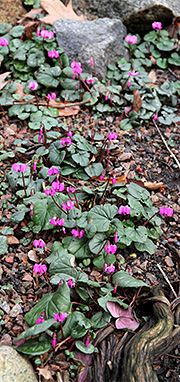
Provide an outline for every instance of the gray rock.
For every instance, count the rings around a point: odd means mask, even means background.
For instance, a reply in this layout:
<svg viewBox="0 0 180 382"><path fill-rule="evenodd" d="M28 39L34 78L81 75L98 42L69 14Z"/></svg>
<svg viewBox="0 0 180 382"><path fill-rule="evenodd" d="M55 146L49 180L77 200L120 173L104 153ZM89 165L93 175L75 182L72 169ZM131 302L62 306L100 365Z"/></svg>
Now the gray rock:
<svg viewBox="0 0 180 382"><path fill-rule="evenodd" d="M37 382L37 379L32 366L28 360L23 356L19 354L16 350L9 346L0 346L0 381L3 382Z"/></svg>
<svg viewBox="0 0 180 382"><path fill-rule="evenodd" d="M73 6L76 8L77 7L84 11L85 15L88 14L101 18L105 17L114 18L119 18L126 26L129 32L134 33L138 33L150 30L153 21L161 21L164 27L170 24L174 16L180 17L180 0L110 0L86 0L85 2L82 0L73 0Z"/></svg>
<svg viewBox="0 0 180 382"><path fill-rule="evenodd" d="M120 20L105 18L92 21L76 21L67 19L57 20L54 22L53 26L56 33L56 38L59 46L63 48L71 61L76 61L81 62L83 71L90 73L91 69L90 64L90 56L93 55L95 60L97 74L102 78L105 77L108 64L114 64L122 57L128 58L128 54L124 46L123 41L126 34L126 29Z"/></svg>

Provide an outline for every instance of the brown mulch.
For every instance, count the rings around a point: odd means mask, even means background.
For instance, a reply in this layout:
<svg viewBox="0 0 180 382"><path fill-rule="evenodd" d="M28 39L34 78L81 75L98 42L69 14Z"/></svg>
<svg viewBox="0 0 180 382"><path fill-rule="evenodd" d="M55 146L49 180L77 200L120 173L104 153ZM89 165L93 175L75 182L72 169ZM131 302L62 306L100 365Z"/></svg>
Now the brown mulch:
<svg viewBox="0 0 180 382"><path fill-rule="evenodd" d="M15 25L20 17L24 14L26 13L26 11L22 5L22 1L20 0L1 0L0 3L0 22L7 22L13 24L11 25Z"/></svg>

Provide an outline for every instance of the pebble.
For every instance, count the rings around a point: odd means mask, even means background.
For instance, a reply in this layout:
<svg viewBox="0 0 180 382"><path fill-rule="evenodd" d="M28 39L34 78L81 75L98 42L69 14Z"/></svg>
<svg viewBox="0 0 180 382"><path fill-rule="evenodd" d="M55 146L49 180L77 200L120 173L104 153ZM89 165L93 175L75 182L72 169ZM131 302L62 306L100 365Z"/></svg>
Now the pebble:
<svg viewBox="0 0 180 382"><path fill-rule="evenodd" d="M17 305L13 305L15 306L11 309L10 314L11 317L16 317L20 314L23 313L22 308L20 304L15 304Z"/></svg>
<svg viewBox="0 0 180 382"><path fill-rule="evenodd" d="M4 346L0 346L0 381L5 382L37 382L37 379L32 366L28 360L23 356L19 354L16 350L9 346L3 345Z"/></svg>

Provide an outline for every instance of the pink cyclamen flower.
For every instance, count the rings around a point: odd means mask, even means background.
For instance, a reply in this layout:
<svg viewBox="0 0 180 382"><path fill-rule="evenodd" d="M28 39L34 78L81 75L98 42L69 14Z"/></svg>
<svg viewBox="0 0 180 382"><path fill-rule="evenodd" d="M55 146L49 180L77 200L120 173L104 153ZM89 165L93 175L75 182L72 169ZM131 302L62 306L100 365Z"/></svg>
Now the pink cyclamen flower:
<svg viewBox="0 0 180 382"><path fill-rule="evenodd" d="M41 275L47 271L47 268L45 264L40 264L42 263L38 264L36 263L33 268L33 269L36 274L39 273L41 274L39 275Z"/></svg>
<svg viewBox="0 0 180 382"><path fill-rule="evenodd" d="M108 139L111 140L116 140L117 139L117 135L114 131L114 133L108 133Z"/></svg>
<svg viewBox="0 0 180 382"><path fill-rule="evenodd" d="M82 63L73 61L71 64L71 68L73 69L73 73L76 74L76 73L79 74L82 72L81 64Z"/></svg>
<svg viewBox="0 0 180 382"><path fill-rule="evenodd" d="M48 94L47 97L49 100L57 98L56 97L56 93L50 93L52 94Z"/></svg>
<svg viewBox="0 0 180 382"><path fill-rule="evenodd" d="M154 114L153 120L156 121L158 117L157 114Z"/></svg>
<svg viewBox="0 0 180 382"><path fill-rule="evenodd" d="M51 196L55 195L56 191L53 189L49 189L51 188L44 190L44 193L49 196L50 195Z"/></svg>
<svg viewBox="0 0 180 382"><path fill-rule="evenodd" d="M117 243L118 241L118 233L117 228L115 232L114 242Z"/></svg>
<svg viewBox="0 0 180 382"><path fill-rule="evenodd" d="M112 184L114 185L116 182L116 177L114 175L112 179Z"/></svg>
<svg viewBox="0 0 180 382"><path fill-rule="evenodd" d="M62 219L59 219L55 217L56 218L52 218L50 221L51 224L55 226L60 225L58 226L63 226L64 222L64 221L63 217Z"/></svg>
<svg viewBox="0 0 180 382"><path fill-rule="evenodd" d="M59 171L58 168L53 166L52 168L48 169L48 174L49 176L53 175L58 174Z"/></svg>
<svg viewBox="0 0 180 382"><path fill-rule="evenodd" d="M33 241L33 245L37 248L44 248L45 246L45 242L41 239L37 240L37 239Z"/></svg>
<svg viewBox="0 0 180 382"><path fill-rule="evenodd" d="M73 134L71 130L69 130L67 134L67 136L71 138Z"/></svg>
<svg viewBox="0 0 180 382"><path fill-rule="evenodd" d="M50 39L54 37L54 34L51 30L50 32L47 30L43 29L40 33L41 37L44 38Z"/></svg>
<svg viewBox="0 0 180 382"><path fill-rule="evenodd" d="M66 189L68 193L74 193L75 192L75 188L74 188L70 186L71 187L67 187Z"/></svg>
<svg viewBox="0 0 180 382"><path fill-rule="evenodd" d="M44 318L43 317L39 317L36 321L36 324L40 324L40 323L44 322Z"/></svg>
<svg viewBox="0 0 180 382"><path fill-rule="evenodd" d="M64 146L67 145L72 145L71 137L68 136L67 138L63 138L61 142L60 140L60 144Z"/></svg>
<svg viewBox="0 0 180 382"><path fill-rule="evenodd" d="M58 314L53 313L54 319L55 317L56 322L63 322L68 315L67 313L64 313L60 312L62 313Z"/></svg>
<svg viewBox="0 0 180 382"><path fill-rule="evenodd" d="M53 58L58 58L59 56L59 52L55 50L53 51L49 51L48 53L48 57Z"/></svg>
<svg viewBox="0 0 180 382"><path fill-rule="evenodd" d="M8 44L8 43L7 39L3 38L5 39L0 38L0 46L7 46Z"/></svg>
<svg viewBox="0 0 180 382"><path fill-rule="evenodd" d="M173 208L169 207L168 207L162 206L164 207L161 207L159 212L161 215L168 216L172 216L173 212Z"/></svg>
<svg viewBox="0 0 180 382"><path fill-rule="evenodd" d="M131 212L130 208L126 205L127 206L120 206L119 211L118 209L119 214L123 214L126 215L131 213Z"/></svg>
<svg viewBox="0 0 180 382"><path fill-rule="evenodd" d="M138 39L137 38L136 36L132 35L127 35L125 38L126 42L128 42L130 44L136 44Z"/></svg>
<svg viewBox="0 0 180 382"><path fill-rule="evenodd" d="M86 78L86 81L87 83L91 83L95 82L95 79L90 76L87 80Z"/></svg>
<svg viewBox="0 0 180 382"><path fill-rule="evenodd" d="M32 217L33 215L33 203L31 201L30 206L30 211Z"/></svg>
<svg viewBox="0 0 180 382"><path fill-rule="evenodd" d="M79 236L79 232L77 228L77 231L76 229L72 229L72 231L71 232L74 237L78 237Z"/></svg>
<svg viewBox="0 0 180 382"><path fill-rule="evenodd" d="M75 286L75 284L73 280L72 279L71 277L67 282L67 284L70 288L74 288Z"/></svg>
<svg viewBox="0 0 180 382"><path fill-rule="evenodd" d="M135 77L140 73L138 72L133 72L129 71L129 76L133 76Z"/></svg>
<svg viewBox="0 0 180 382"><path fill-rule="evenodd" d="M112 264L108 266L109 265L105 264L105 272L108 274L113 273L115 270L115 266Z"/></svg>
<svg viewBox="0 0 180 382"><path fill-rule="evenodd" d="M26 169L27 171L27 166L28 168L27 164L23 164L17 163L12 165L12 169L17 172L21 172L21 173L25 171Z"/></svg>
<svg viewBox="0 0 180 382"><path fill-rule="evenodd" d="M109 100L108 99L109 93L107 90L105 97L105 101Z"/></svg>
<svg viewBox="0 0 180 382"><path fill-rule="evenodd" d="M100 180L103 180L104 176L104 174L101 174L100 176Z"/></svg>
<svg viewBox="0 0 180 382"><path fill-rule="evenodd" d="M90 59L90 66L93 66L93 61L94 60Z"/></svg>
<svg viewBox="0 0 180 382"><path fill-rule="evenodd" d="M37 90L38 86L38 83L34 81L30 81L28 85L28 88L31 90Z"/></svg>
<svg viewBox="0 0 180 382"><path fill-rule="evenodd" d="M52 190L54 190L56 192L60 192L64 191L64 183L63 182L61 183L58 181L54 182L52 184Z"/></svg>
<svg viewBox="0 0 180 382"><path fill-rule="evenodd" d="M162 28L162 23L160 22L154 22L153 21L152 26L153 29L157 29L161 30Z"/></svg>
<svg viewBox="0 0 180 382"><path fill-rule="evenodd" d="M56 338L53 338L52 343L51 342L52 347L55 347L56 345Z"/></svg>
<svg viewBox="0 0 180 382"><path fill-rule="evenodd" d="M109 254L107 255L111 254L115 254L116 250L117 250L117 246L114 244L115 245L111 244L110 246L109 242L105 247L105 251Z"/></svg>
<svg viewBox="0 0 180 382"><path fill-rule="evenodd" d="M64 211L73 210L74 206L74 202L73 201L69 201L68 199L67 204L66 203L62 203L62 207L66 210Z"/></svg>

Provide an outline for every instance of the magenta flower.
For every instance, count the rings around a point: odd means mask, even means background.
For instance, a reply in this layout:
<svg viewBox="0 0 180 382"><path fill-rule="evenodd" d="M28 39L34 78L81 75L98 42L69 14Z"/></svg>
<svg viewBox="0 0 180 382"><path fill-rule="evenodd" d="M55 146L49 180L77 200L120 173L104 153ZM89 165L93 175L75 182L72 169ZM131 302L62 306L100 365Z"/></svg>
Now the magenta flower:
<svg viewBox="0 0 180 382"><path fill-rule="evenodd" d="M104 176L104 174L101 174L100 176L100 180L103 180Z"/></svg>
<svg viewBox="0 0 180 382"><path fill-rule="evenodd" d="M66 210L64 211L73 210L74 206L74 202L73 201L69 201L68 199L67 204L66 203L62 203L62 207Z"/></svg>
<svg viewBox="0 0 180 382"><path fill-rule="evenodd" d="M117 250L117 246L115 244L111 244L110 246L109 242L105 247L105 251L109 254L107 255L111 254L115 254L116 250Z"/></svg>
<svg viewBox="0 0 180 382"><path fill-rule="evenodd" d="M71 138L73 134L71 130L69 130L67 134L67 136Z"/></svg>
<svg viewBox="0 0 180 382"><path fill-rule="evenodd" d="M75 188L74 188L70 186L71 187L67 187L67 189L66 189L68 193L74 193L75 192Z"/></svg>
<svg viewBox="0 0 180 382"><path fill-rule="evenodd" d="M116 177L114 175L112 179L112 184L114 185L116 182Z"/></svg>
<svg viewBox="0 0 180 382"><path fill-rule="evenodd" d="M67 145L72 145L71 137L68 136L67 138L63 138L61 142L60 140L60 144L64 146Z"/></svg>
<svg viewBox="0 0 180 382"><path fill-rule="evenodd" d="M12 168L14 171L23 173L26 169L27 171L27 166L28 168L27 164L23 164L17 163L15 164L14 165L13 163Z"/></svg>
<svg viewBox="0 0 180 382"><path fill-rule="evenodd" d="M52 94L48 94L47 97L49 100L57 98L56 97L56 93L50 93Z"/></svg>
<svg viewBox="0 0 180 382"><path fill-rule="evenodd" d="M112 264L108 266L109 265L105 264L105 270L104 271L108 274L113 273L115 270L115 266Z"/></svg>
<svg viewBox="0 0 180 382"><path fill-rule="evenodd" d="M162 28L162 23L160 22L154 22L153 21L152 26L153 29L157 29L161 30Z"/></svg>
<svg viewBox="0 0 180 382"><path fill-rule="evenodd" d="M109 96L109 92L107 90L105 97L105 101L107 101Z"/></svg>
<svg viewBox="0 0 180 382"><path fill-rule="evenodd" d="M118 241L118 233L117 228L115 232L114 242L117 243Z"/></svg>
<svg viewBox="0 0 180 382"><path fill-rule="evenodd" d="M115 322L115 325L117 329L129 328L129 329L133 330L133 331L137 329L139 325L138 321L135 319L132 308L130 307L127 309L122 308L118 303L110 301L108 301L106 305L109 311L113 317L118 318Z"/></svg>
<svg viewBox="0 0 180 382"><path fill-rule="evenodd" d="M54 37L54 34L51 30L50 32L47 30L43 29L40 33L41 37L44 38L50 39Z"/></svg>
<svg viewBox="0 0 180 382"><path fill-rule="evenodd" d="M33 203L31 201L30 206L30 211L32 217L33 215Z"/></svg>
<svg viewBox="0 0 180 382"><path fill-rule="evenodd" d="M77 228L77 231L76 229L72 229L72 231L71 232L74 237L78 237L79 236L79 232Z"/></svg>
<svg viewBox="0 0 180 382"><path fill-rule="evenodd" d="M117 135L114 131L114 133L108 133L108 139L111 140L116 140L117 139Z"/></svg>
<svg viewBox="0 0 180 382"><path fill-rule="evenodd" d="M56 322L63 322L68 315L67 313L62 313L61 311L60 315L58 314L53 313L54 319L55 317Z"/></svg>
<svg viewBox="0 0 180 382"><path fill-rule="evenodd" d="M41 274L39 275L41 275L47 271L47 268L45 264L40 264L42 263L38 264L36 262L33 268L33 269L36 274L39 273Z"/></svg>
<svg viewBox="0 0 180 382"><path fill-rule="evenodd" d="M58 168L53 166L52 168L48 169L48 174L49 176L53 175L58 174L59 171Z"/></svg>
<svg viewBox="0 0 180 382"><path fill-rule="evenodd" d="M127 35L125 38L126 42L128 42L130 44L136 44L138 39L137 38L137 37L133 35L134 36L130 35Z"/></svg>
<svg viewBox="0 0 180 382"><path fill-rule="evenodd" d="M0 46L7 46L8 44L8 43L7 39L3 38L5 39L0 38Z"/></svg>
<svg viewBox="0 0 180 382"><path fill-rule="evenodd" d="M41 239L37 240L37 239L33 241L33 245L37 248L44 248L45 246L45 242Z"/></svg>
<svg viewBox="0 0 180 382"><path fill-rule="evenodd" d="M53 51L49 51L48 53L48 57L53 58L58 58L59 56L59 52L55 50Z"/></svg>
<svg viewBox="0 0 180 382"><path fill-rule="evenodd" d="M40 316L36 321L36 324L40 324L40 323L44 322L44 318ZM36 272L35 271L35 273L36 273Z"/></svg>
<svg viewBox="0 0 180 382"><path fill-rule="evenodd" d="M156 121L158 117L158 115L156 114L154 114L153 120Z"/></svg>
<svg viewBox="0 0 180 382"><path fill-rule="evenodd" d="M58 181L54 182L52 184L52 190L54 190L56 192L60 192L64 191L64 183L61 183Z"/></svg>
<svg viewBox="0 0 180 382"><path fill-rule="evenodd" d="M132 76L136 77L139 73L140 72L133 72L129 71L129 75Z"/></svg>
<svg viewBox="0 0 180 382"><path fill-rule="evenodd" d="M28 85L28 88L31 90L35 90L36 91L38 87L38 83L34 81L30 81Z"/></svg>
<svg viewBox="0 0 180 382"><path fill-rule="evenodd" d="M72 279L71 277L67 282L67 284L70 288L74 288L75 286L75 284L73 280Z"/></svg>
<svg viewBox="0 0 180 382"><path fill-rule="evenodd" d="M82 72L81 64L82 63L73 61L71 64L71 68L73 69L73 73L76 74L76 73L79 74Z"/></svg>
<svg viewBox="0 0 180 382"><path fill-rule="evenodd" d="M51 347L55 347L56 345L56 338L53 338L52 341L51 345L53 346Z"/></svg>
<svg viewBox="0 0 180 382"><path fill-rule="evenodd" d="M119 211L118 209L119 214L123 214L126 215L131 213L131 212L130 208L126 205L127 206L120 206Z"/></svg>
<svg viewBox="0 0 180 382"><path fill-rule="evenodd" d="M56 191L53 189L49 189L51 188L44 190L44 193L49 196L50 194L51 196L55 195Z"/></svg>
<svg viewBox="0 0 180 382"><path fill-rule="evenodd" d="M95 79L90 76L87 80L86 78L86 81L87 83L91 83L95 82Z"/></svg>
<svg viewBox="0 0 180 382"><path fill-rule="evenodd" d="M168 216L172 216L173 212L173 209L171 207L167 207L163 206L164 207L161 207L159 212L161 215Z"/></svg>
<svg viewBox="0 0 180 382"><path fill-rule="evenodd" d="M52 218L50 221L51 224L55 226L60 225L58 226L62 226L64 223L64 219L62 218L63 219L58 219L55 217L56 218Z"/></svg>

